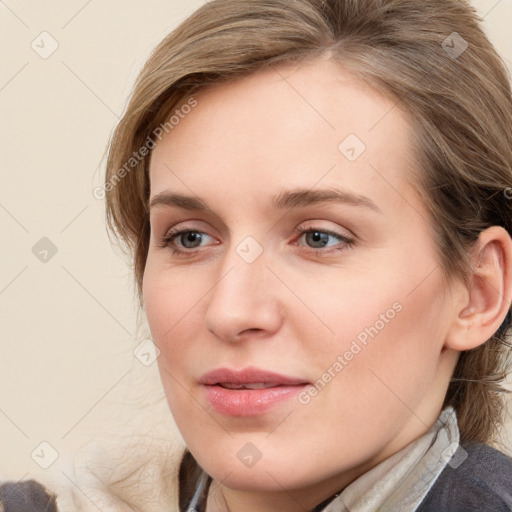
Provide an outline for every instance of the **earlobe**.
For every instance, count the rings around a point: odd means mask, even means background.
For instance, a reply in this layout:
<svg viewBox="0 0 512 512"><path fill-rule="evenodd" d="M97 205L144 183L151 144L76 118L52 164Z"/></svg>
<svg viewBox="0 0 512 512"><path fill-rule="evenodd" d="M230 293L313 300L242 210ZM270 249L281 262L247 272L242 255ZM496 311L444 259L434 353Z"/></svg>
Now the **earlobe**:
<svg viewBox="0 0 512 512"><path fill-rule="evenodd" d="M481 233L474 247L472 259L475 263L472 270L473 274L466 292L464 302L456 313L445 342L445 347L460 351L471 350L481 345L491 338L499 328L510 310L512 291L512 239L504 228L497 226L492 226Z"/></svg>

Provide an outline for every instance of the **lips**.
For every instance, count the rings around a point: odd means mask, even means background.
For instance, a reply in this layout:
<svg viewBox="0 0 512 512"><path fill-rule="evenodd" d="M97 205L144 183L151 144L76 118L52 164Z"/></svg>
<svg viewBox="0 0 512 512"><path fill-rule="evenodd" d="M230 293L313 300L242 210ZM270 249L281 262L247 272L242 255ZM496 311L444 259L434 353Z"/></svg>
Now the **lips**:
<svg viewBox="0 0 512 512"><path fill-rule="evenodd" d="M289 400L310 384L303 379L284 375L252 367L241 370L234 370L226 368L220 368L206 373L199 381L204 387L206 398L217 412L228 416L245 417L263 414L268 412Z"/></svg>
<svg viewBox="0 0 512 512"><path fill-rule="evenodd" d="M220 386L227 389L253 389L251 390L260 389L265 389L279 386L282 384L276 383L263 383L259 382L259 383L233 384L235 383L219 383Z"/></svg>
<svg viewBox="0 0 512 512"><path fill-rule="evenodd" d="M248 367L244 369L238 370L226 368L219 368L211 371L202 376L199 382L205 385L220 385L223 387L238 386L238 388L245 387L249 389L257 389L259 388L249 386L256 385L262 385L259 387L267 387L288 386L308 384L307 380L299 378L288 376L265 370L253 367Z"/></svg>

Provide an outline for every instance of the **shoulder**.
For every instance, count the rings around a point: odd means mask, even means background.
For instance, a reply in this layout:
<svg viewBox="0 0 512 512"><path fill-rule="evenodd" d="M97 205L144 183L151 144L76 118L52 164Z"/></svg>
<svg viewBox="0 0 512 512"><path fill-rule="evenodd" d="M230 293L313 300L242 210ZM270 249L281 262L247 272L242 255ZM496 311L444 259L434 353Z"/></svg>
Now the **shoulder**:
<svg viewBox="0 0 512 512"><path fill-rule="evenodd" d="M0 510L7 512L19 512L29 510L33 512L58 512L56 501L56 495L39 482L32 479L25 481L6 481L0 483Z"/></svg>
<svg viewBox="0 0 512 512"><path fill-rule="evenodd" d="M507 512L512 511L512 458L490 446L479 443L463 443L457 457L448 463L417 510L419 512L440 512L444 511L457 512L477 511L486 510L496 512Z"/></svg>

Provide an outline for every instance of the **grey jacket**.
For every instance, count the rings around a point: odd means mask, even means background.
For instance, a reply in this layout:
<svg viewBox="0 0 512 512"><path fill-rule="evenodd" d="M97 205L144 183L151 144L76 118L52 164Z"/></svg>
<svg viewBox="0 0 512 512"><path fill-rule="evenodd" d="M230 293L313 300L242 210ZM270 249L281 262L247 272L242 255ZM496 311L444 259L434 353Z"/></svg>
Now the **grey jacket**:
<svg viewBox="0 0 512 512"><path fill-rule="evenodd" d="M454 469L448 464L444 469L417 510L417 512L467 512L471 511L486 512L512 512L512 458L485 444L471 443L462 445L468 454L468 458L460 466Z"/></svg>

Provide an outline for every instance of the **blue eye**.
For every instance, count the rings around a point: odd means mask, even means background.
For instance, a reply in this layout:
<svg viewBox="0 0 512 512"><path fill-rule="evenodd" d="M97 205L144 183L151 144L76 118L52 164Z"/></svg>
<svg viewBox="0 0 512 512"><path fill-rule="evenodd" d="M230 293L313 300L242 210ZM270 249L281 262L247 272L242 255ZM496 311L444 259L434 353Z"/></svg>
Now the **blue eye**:
<svg viewBox="0 0 512 512"><path fill-rule="evenodd" d="M164 248L169 247L172 253L183 254L193 252L199 246L195 243L198 241L200 243L204 235L208 236L206 233L194 230L177 230L179 231L170 232L161 240L159 245ZM178 249L175 241L178 237L183 246L186 250ZM192 247L185 245L189 243L192 244Z"/></svg>
<svg viewBox="0 0 512 512"><path fill-rule="evenodd" d="M197 247L196 241L201 242L203 233L198 232L194 231L183 231L185 232L180 232L170 237L170 240L174 240L175 238L180 237L180 242L182 242L185 248L192 249ZM188 243L192 244L192 247L187 245Z"/></svg>
<svg viewBox="0 0 512 512"><path fill-rule="evenodd" d="M354 244L354 239L340 233L328 230L308 226L296 228L295 231L301 234L300 238L304 237L313 246L306 246L314 254L330 253L334 251L339 251L345 248L350 247ZM210 235L201 231L184 229L184 230L169 231L159 242L159 247L168 248L174 254L181 256L191 255L197 252L202 240ZM329 244L329 238L333 238L341 242L341 246L330 250L324 251L320 250L331 245L336 246L340 244Z"/></svg>
<svg viewBox="0 0 512 512"><path fill-rule="evenodd" d="M315 228L311 226L302 227L296 228L296 231L302 234L307 242L314 244L311 248L311 245L307 248L314 249L321 249L334 244L328 244L329 241L329 237L334 238L343 243L342 247L336 247L335 251L343 250L343 245L346 247L350 247L354 244L354 239L340 233L328 230ZM330 251L313 251L316 252L332 252Z"/></svg>

